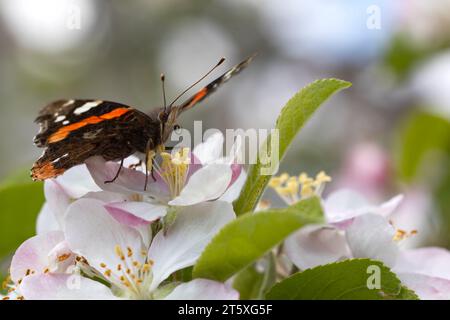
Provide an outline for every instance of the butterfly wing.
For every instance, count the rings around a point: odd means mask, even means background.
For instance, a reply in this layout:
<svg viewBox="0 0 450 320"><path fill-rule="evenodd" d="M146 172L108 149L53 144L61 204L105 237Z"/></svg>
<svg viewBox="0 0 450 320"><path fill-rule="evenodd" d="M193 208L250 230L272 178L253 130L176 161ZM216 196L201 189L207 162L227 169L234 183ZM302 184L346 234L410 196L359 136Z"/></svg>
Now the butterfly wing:
<svg viewBox="0 0 450 320"><path fill-rule="evenodd" d="M32 169L32 177L36 180L42 180L54 177L61 174L66 170L76 165L81 164L90 157L101 154L106 160L118 160L126 157L137 151L143 151L149 139L159 132L159 122L155 121L145 114L133 108L119 103L97 100L59 100L44 107L36 120L41 126L40 132L35 138L36 146L45 148L43 155L37 160Z"/></svg>
<svg viewBox="0 0 450 320"><path fill-rule="evenodd" d="M179 113L190 109L203 100L215 91L216 91L219 86L226 82L232 77L240 72L246 67L247 67L252 60L256 55L252 55L240 63L236 65L219 77L200 90L195 94L179 106Z"/></svg>

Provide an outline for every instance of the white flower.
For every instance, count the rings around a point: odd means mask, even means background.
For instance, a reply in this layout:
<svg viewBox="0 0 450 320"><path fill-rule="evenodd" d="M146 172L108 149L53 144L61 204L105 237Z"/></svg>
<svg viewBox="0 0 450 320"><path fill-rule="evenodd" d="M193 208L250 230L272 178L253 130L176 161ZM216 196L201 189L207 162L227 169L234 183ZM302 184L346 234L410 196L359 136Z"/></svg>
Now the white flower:
<svg viewBox="0 0 450 320"><path fill-rule="evenodd" d="M398 229L391 223L390 218L401 200L400 195L378 206L368 204L363 197L352 191L344 190L331 195L324 202L325 215L328 225L310 225L291 235L285 242L285 251L287 255L296 266L302 270L324 264L350 258L369 258L383 262L397 274L404 284L415 291L421 299L450 299L450 254L446 249L428 248L401 250L399 243L408 236L416 234L416 230L407 231ZM440 261L433 264L428 261Z"/></svg>
<svg viewBox="0 0 450 320"><path fill-rule="evenodd" d="M143 299L238 299L238 293L224 284L204 279L197 279L181 284L168 279L174 272L193 265L207 244L220 228L235 217L230 203L221 201L204 203L194 206L186 206L179 213L174 223L170 226L165 234L163 230L157 233L149 245L136 229L119 222L105 209L103 202L95 199L80 199L70 205L64 218L65 232L55 231L28 239L16 252L11 267L11 277L24 299L114 299L118 298Z"/></svg>

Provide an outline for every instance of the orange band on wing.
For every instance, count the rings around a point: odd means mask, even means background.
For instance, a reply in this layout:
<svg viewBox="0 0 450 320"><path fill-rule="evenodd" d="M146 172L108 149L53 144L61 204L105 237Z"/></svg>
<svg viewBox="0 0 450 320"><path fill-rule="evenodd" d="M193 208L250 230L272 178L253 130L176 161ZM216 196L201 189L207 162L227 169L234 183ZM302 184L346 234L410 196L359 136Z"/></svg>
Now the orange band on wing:
<svg viewBox="0 0 450 320"><path fill-rule="evenodd" d="M100 116L92 116L70 125L65 126L61 128L49 137L48 143L53 143L58 142L66 138L70 133L83 127L87 125L99 123L106 120L111 120L119 117L130 111L132 109L124 108L118 108L110 112Z"/></svg>
<svg viewBox="0 0 450 320"><path fill-rule="evenodd" d="M190 103L186 107L186 108L190 108L191 107L203 98L205 97L208 91L209 90L205 87L206 88L201 89L194 97Z"/></svg>
<svg viewBox="0 0 450 320"><path fill-rule="evenodd" d="M35 165L32 169L32 176L33 180L43 180L56 177L57 176L61 174L66 170L62 168L55 168L53 164L51 162L47 162L37 165Z"/></svg>

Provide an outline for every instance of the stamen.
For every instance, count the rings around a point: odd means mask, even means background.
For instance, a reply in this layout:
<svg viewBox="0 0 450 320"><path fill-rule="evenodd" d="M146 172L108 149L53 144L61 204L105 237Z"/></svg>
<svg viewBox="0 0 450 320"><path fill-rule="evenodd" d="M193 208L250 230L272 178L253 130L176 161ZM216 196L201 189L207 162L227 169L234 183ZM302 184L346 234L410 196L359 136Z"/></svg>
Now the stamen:
<svg viewBox="0 0 450 320"><path fill-rule="evenodd" d="M125 257L121 248L120 245L116 245L114 249L116 254L121 260L125 260Z"/></svg>
<svg viewBox="0 0 450 320"><path fill-rule="evenodd" d="M62 262L68 259L71 255L69 253L65 253L57 257L58 262Z"/></svg>
<svg viewBox="0 0 450 320"><path fill-rule="evenodd" d="M269 183L269 187L273 188L278 194L287 204L291 205L302 199L316 195L320 196L326 183L331 181L331 177L325 174L326 173L322 171L317 174L315 179L309 177L306 173L302 173L297 177L289 175L285 173L279 176L272 177Z"/></svg>

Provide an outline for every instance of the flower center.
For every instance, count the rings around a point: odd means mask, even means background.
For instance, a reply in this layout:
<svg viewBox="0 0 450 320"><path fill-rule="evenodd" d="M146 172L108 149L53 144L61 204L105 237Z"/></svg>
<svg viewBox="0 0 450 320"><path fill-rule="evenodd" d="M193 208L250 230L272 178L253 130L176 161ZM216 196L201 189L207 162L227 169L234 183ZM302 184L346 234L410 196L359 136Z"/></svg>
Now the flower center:
<svg viewBox="0 0 450 320"><path fill-rule="evenodd" d="M302 173L298 176L290 176L286 173L281 174L280 176L276 176L271 179L268 186L275 190L280 197L288 204L291 205L299 201L304 198L310 197L314 195L320 196L324 188L326 183L331 181L331 177L325 174L325 172L321 171L316 175L315 179L309 177L306 173Z"/></svg>
<svg viewBox="0 0 450 320"><path fill-rule="evenodd" d="M189 148L184 148L172 154L165 152L160 153L162 160L160 164L156 163L154 165L155 170L161 177L164 181L168 187L172 198L177 197L181 192L186 183L189 170L189 166L191 161L189 154Z"/></svg>
<svg viewBox="0 0 450 320"><path fill-rule="evenodd" d="M153 261L147 258L147 252L144 250L139 253L136 253L128 246L125 251L120 245L115 245L114 250L116 255L121 261L115 266L109 266L105 263L101 263L102 273L108 281L115 285L126 294L134 298L142 298L146 299L151 298L151 294L148 290L153 279L152 270ZM142 257L138 257L139 254Z"/></svg>

